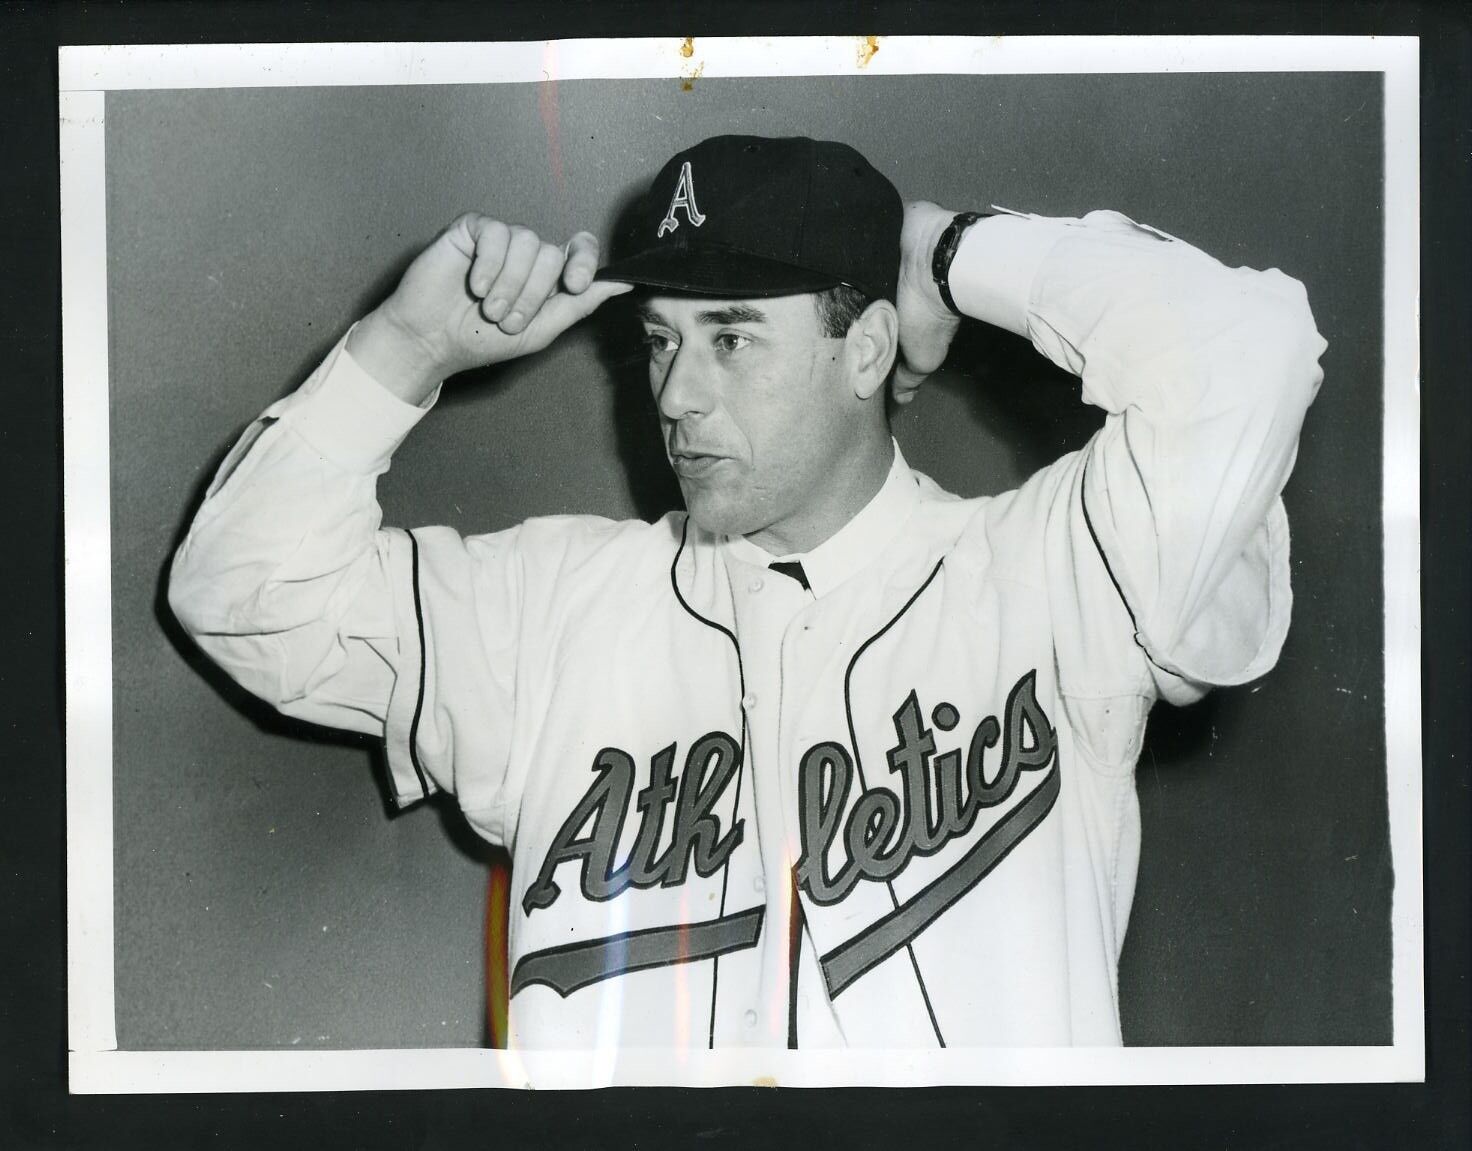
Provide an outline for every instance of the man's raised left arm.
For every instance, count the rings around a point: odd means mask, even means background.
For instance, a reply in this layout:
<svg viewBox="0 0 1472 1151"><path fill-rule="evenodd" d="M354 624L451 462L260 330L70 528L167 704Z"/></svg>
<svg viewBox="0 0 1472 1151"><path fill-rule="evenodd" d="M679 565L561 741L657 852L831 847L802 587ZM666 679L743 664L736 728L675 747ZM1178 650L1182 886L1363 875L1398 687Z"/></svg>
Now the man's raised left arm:
<svg viewBox="0 0 1472 1151"><path fill-rule="evenodd" d="M956 247L946 282L957 310L1025 337L1049 360L1082 378L1083 398L1110 413L1082 456L1081 503L1090 531L1133 620L1136 634L1166 697L1185 701L1206 685L1244 682L1261 674L1274 662L1287 622L1287 524L1279 496L1294 464L1303 418L1323 378L1318 359L1327 346L1316 328L1302 284L1279 271L1229 268L1192 246L1113 212L1098 211L1076 220L998 213L971 224ZM901 356L894 389L903 403L925 373L938 368L960 319L947 308L931 274L931 256L953 213L923 202L907 207L900 288Z"/></svg>

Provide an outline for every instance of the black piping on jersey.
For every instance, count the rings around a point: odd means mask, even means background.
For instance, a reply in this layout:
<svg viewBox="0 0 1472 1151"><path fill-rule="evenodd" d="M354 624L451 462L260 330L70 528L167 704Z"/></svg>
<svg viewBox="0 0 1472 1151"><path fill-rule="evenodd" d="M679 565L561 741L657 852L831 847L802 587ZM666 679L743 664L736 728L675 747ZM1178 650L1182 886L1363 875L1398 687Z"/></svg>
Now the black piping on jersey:
<svg viewBox="0 0 1472 1151"><path fill-rule="evenodd" d="M548 986L564 998L585 986L610 978L653 968L697 961L756 946L766 909L760 906L705 922L675 924L627 932L607 937L560 945L529 953L520 958L511 976L508 998L515 996L525 988L537 984Z"/></svg>
<svg viewBox="0 0 1472 1151"><path fill-rule="evenodd" d="M410 727L408 743L409 757L422 791L422 798L427 798L430 793L428 782L417 752L417 737L425 700L427 673L427 651L420 590L419 555L417 540L412 531L407 531L411 546L411 564L414 611L418 632L420 660L418 689L415 707Z"/></svg>
<svg viewBox="0 0 1472 1151"><path fill-rule="evenodd" d="M819 959L831 997L836 995L915 937L983 879L1048 816L1058 798L1061 780L1056 749L1046 778L1024 800L1009 811L956 864L899 907Z"/></svg>
<svg viewBox="0 0 1472 1151"><path fill-rule="evenodd" d="M694 619L726 636L733 646L737 661L739 689L741 694L738 709L741 719L740 761L738 765L732 809L733 826L739 816L739 802L748 746L748 722L744 703L746 692L740 643L732 630L700 614L687 602L678 585L677 568L686 546L690 519L687 513L683 526L680 543L670 568L670 581L673 592L680 606ZM712 983L708 1046L713 1050L717 999L719 963L719 953L715 953L712 957ZM730 863L729 857L723 866L720 902L718 915L724 918L729 881Z"/></svg>
<svg viewBox="0 0 1472 1151"><path fill-rule="evenodd" d="M899 610L883 627L860 646L851 659L844 677L844 705L855 768L861 788L867 792L868 786L863 771L853 715L851 692L851 681L856 665L865 652L900 620L934 581L944 563L943 557L935 566L927 578ZM935 1035L941 1048L946 1048L911 941L904 944ZM897 913L901 904L895 893L892 880L885 880L885 886L894 908Z"/></svg>
<svg viewBox="0 0 1472 1151"><path fill-rule="evenodd" d="M1087 482L1088 470L1092 457L1086 453L1081 471L1080 486L1080 504L1086 526L1106 572L1130 620L1135 641L1150 663L1168 674L1176 675L1156 661L1139 637L1139 627L1134 611L1111 567L1108 557L1098 535L1089 512L1087 500Z"/></svg>

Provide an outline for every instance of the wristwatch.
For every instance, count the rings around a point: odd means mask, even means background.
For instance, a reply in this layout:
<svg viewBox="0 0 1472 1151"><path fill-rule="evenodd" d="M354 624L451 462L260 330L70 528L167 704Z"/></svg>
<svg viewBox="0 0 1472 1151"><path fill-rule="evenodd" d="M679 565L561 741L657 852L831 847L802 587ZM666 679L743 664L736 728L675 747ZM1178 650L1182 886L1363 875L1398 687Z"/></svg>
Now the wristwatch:
<svg viewBox="0 0 1472 1151"><path fill-rule="evenodd" d="M953 300L948 281L950 268L962 238L967 229L979 219L993 215L993 213L968 211L957 214L942 233L935 247L932 260L932 275L941 298L949 310L958 316L962 314Z"/></svg>

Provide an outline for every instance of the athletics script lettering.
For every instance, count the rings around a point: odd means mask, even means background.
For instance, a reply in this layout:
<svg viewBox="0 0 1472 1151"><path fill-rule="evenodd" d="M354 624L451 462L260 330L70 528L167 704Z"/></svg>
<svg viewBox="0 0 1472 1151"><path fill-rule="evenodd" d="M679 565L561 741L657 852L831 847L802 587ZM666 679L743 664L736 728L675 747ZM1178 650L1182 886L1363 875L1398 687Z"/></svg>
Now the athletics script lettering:
<svg viewBox="0 0 1472 1151"><path fill-rule="evenodd" d="M1015 791L1022 771L1047 768L1056 754L1056 732L1036 698L1036 673L1030 670L1011 688L1000 718L988 714L973 729L964 757L960 748L938 752L935 731L952 732L961 720L957 706L944 701L934 706L927 726L917 692L912 690L891 716L897 741L887 754L888 769L900 777L899 793L884 786L869 786L849 805L857 768L849 749L837 741L818 742L803 755L798 771L802 853L798 866L798 885L820 907L840 902L860 880L887 881L900 874L913 858L933 855L973 827L981 811L1004 803ZM673 772L678 746L672 743L652 756L649 783L633 795L635 763L627 751L605 747L593 759L595 780L561 826L521 904L526 915L554 904L562 890L552 877L561 864L581 860L580 887L584 899L603 902L629 890L683 885L691 867L703 878L718 870L742 841L745 823L738 819L724 833L713 809L741 767L741 746L728 734L717 731L702 736L693 743L678 776ZM632 798L640 823L628 860L617 866L614 858ZM830 874L827 861L834 844L842 844L843 862ZM672 806L674 826L668 847L657 851ZM986 759L1001 742L996 769L988 775Z"/></svg>

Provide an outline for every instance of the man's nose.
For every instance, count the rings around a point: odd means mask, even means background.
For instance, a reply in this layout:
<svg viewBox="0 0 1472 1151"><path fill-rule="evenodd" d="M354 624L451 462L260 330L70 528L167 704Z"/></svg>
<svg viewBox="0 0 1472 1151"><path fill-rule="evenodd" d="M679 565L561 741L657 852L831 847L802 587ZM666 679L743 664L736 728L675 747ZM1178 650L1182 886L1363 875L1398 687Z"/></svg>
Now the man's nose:
<svg viewBox="0 0 1472 1151"><path fill-rule="evenodd" d="M705 380L706 375L698 361L699 357L691 350L682 346L676 350L666 370L658 391L658 407L663 417L672 420L705 414L710 410L711 400L710 390Z"/></svg>

